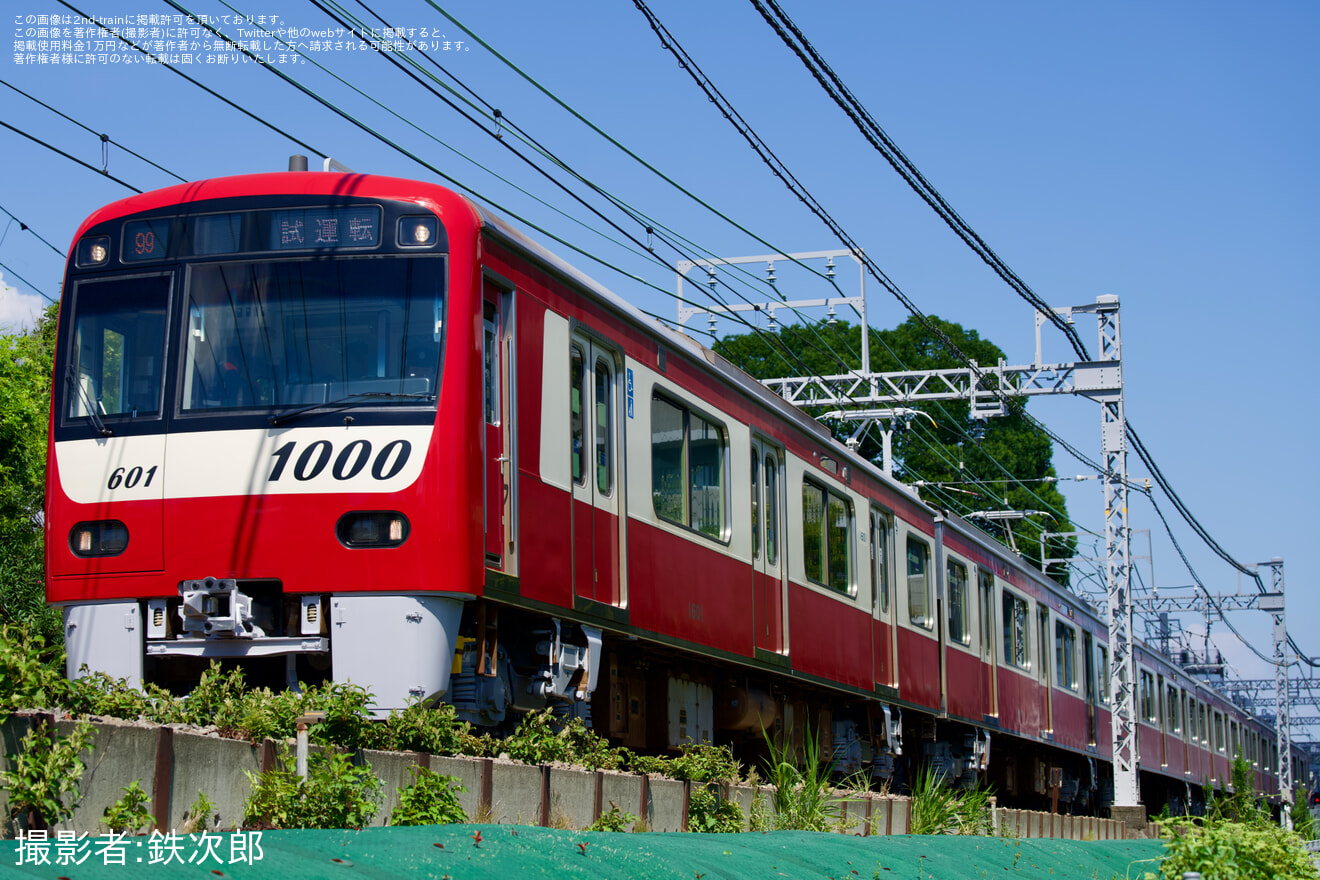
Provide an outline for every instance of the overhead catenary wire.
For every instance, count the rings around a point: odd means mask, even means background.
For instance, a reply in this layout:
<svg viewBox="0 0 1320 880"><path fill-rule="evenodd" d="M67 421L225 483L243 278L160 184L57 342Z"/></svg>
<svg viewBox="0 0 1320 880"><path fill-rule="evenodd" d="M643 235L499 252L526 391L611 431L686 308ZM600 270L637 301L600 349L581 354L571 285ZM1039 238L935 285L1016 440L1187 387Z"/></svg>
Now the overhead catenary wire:
<svg viewBox="0 0 1320 880"><path fill-rule="evenodd" d="M2 205L0 205L0 211L10 217L12 221L18 223L21 230L27 232L35 237L62 258L67 259L67 253L50 242Z"/></svg>
<svg viewBox="0 0 1320 880"><path fill-rule="evenodd" d="M830 97L842 109L863 135L921 198L1013 289L1064 333L1081 359L1090 360L1089 356L1074 327L1059 316L1021 279L952 207L880 126L775 0L749 0L781 39L796 55ZM1263 591L1264 587L1255 569L1236 560L1209 533L1185 504L1162 473L1129 421L1124 424L1127 434L1139 456L1150 470L1156 481L1183 518L1214 553L1238 571L1255 579Z"/></svg>
<svg viewBox="0 0 1320 880"><path fill-rule="evenodd" d="M141 154L129 148L103 133L99 132L3 79L0 77L0 84L5 86L90 133L97 136L104 143L114 145L125 152L182 182L186 182L187 179L147 158Z"/></svg>

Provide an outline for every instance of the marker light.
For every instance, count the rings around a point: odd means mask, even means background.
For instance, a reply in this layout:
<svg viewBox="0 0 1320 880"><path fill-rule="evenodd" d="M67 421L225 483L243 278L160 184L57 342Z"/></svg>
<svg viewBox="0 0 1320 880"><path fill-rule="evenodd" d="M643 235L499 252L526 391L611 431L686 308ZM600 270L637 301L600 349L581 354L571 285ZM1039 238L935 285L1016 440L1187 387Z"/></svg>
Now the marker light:
<svg viewBox="0 0 1320 880"><path fill-rule="evenodd" d="M84 238L78 244L75 261L78 267L83 268L103 265L108 261L110 239L108 235L99 235Z"/></svg>
<svg viewBox="0 0 1320 880"><path fill-rule="evenodd" d="M408 520L402 513L390 511L353 511L342 516L336 525L336 536L343 545L351 549L396 547L404 543L409 535L410 529Z"/></svg>
<svg viewBox="0 0 1320 880"><path fill-rule="evenodd" d="M70 532L69 545L74 555L84 558L116 556L122 554L127 547L129 536L127 527L120 521L95 521L76 524Z"/></svg>
<svg viewBox="0 0 1320 880"><path fill-rule="evenodd" d="M414 216L401 218L399 222L398 237L399 247L418 248L431 247L435 242L437 235L437 219L432 216Z"/></svg>

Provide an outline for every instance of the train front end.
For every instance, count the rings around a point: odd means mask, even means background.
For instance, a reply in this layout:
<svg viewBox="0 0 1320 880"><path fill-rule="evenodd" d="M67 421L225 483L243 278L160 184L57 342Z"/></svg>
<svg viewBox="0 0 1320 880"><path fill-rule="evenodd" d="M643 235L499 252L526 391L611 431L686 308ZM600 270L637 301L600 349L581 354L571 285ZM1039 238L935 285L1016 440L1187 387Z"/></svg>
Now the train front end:
<svg viewBox="0 0 1320 880"><path fill-rule="evenodd" d="M305 172L228 178L175 187L117 202L89 218L75 238L62 297L50 431L46 521L47 599L64 610L69 676L88 670L184 688L214 660L243 664L251 680L274 685L329 679L370 688L379 711L445 692L464 602L482 591L482 519L480 311L475 262L476 217L465 201L441 188L387 178Z"/></svg>

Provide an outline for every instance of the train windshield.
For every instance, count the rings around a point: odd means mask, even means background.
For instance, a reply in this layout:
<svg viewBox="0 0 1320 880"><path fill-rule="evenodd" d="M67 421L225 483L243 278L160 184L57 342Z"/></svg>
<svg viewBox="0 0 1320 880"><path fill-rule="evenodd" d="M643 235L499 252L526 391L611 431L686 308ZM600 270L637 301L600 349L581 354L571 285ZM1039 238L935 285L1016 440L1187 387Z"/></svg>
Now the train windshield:
<svg viewBox="0 0 1320 880"><path fill-rule="evenodd" d="M380 403L418 404L420 398L434 400L442 342L445 263L444 258L354 258L350 259L193 264L188 277L181 403L182 412L310 406L357 395Z"/></svg>

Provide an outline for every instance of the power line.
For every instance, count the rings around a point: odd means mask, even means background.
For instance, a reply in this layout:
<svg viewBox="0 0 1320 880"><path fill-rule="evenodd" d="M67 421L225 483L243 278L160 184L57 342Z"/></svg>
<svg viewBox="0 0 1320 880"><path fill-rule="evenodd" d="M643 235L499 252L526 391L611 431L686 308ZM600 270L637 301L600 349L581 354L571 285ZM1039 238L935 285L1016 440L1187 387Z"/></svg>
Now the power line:
<svg viewBox="0 0 1320 880"><path fill-rule="evenodd" d="M31 234L62 258L67 259L67 254L42 236L2 205L0 205L0 211L9 216L13 222L19 223L20 229Z"/></svg>
<svg viewBox="0 0 1320 880"><path fill-rule="evenodd" d="M53 107L5 80L0 79L1 84L78 126L86 131L99 137L103 145L112 144L127 153L170 175L181 182L187 182L185 178L145 157L114 140L104 133L98 133L92 128Z"/></svg>
<svg viewBox="0 0 1320 880"><path fill-rule="evenodd" d="M100 169L57 148L52 145L1 120L0 125L66 158L131 190L140 194L141 190L111 174L106 170Z"/></svg>

